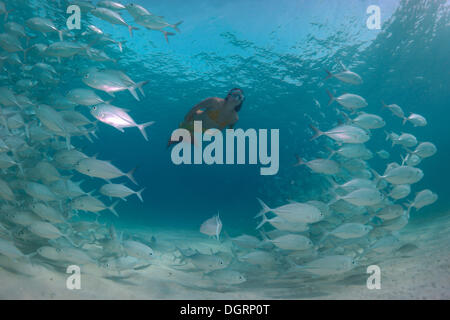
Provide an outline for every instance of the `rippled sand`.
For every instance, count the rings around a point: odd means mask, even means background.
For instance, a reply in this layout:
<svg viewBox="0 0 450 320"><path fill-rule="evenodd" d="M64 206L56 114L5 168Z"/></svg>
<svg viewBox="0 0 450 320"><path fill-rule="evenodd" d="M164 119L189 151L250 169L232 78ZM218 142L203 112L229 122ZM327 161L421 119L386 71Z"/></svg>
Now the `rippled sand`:
<svg viewBox="0 0 450 320"><path fill-rule="evenodd" d="M450 213L434 220L422 218L414 220L401 232L401 239L408 243L388 258L376 262L381 269L381 290L369 290L366 286L367 276L365 267L360 267L345 275L338 278L317 280L299 277L298 279L286 279L273 273L251 275L246 283L233 288L224 288L218 287L200 273L191 270L187 267L179 267L178 270L168 269L164 266L179 263L173 260L173 251L176 245L195 248L206 253L211 249L229 251L229 243L222 244L191 231L143 229L126 230L140 237L150 239L152 235L156 236L159 245L157 249L168 253L159 256L159 265L153 265L142 270L118 273L91 266L82 267L81 290L67 290L66 285L67 274L62 270L55 270L51 266L18 264L0 255L0 299L7 299L450 299Z"/></svg>

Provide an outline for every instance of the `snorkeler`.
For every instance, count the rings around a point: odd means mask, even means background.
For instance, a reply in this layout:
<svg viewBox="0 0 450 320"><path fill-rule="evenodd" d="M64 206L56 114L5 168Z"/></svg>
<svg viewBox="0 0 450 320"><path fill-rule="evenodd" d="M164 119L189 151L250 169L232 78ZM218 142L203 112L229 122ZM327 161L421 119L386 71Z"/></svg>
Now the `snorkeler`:
<svg viewBox="0 0 450 320"><path fill-rule="evenodd" d="M208 98L195 105L186 115L183 122L180 124L179 128L187 129L193 137L194 125L194 121L202 121L202 128L203 132L209 129L215 128L216 129L222 130L228 127L231 129L239 119L238 114L245 98L242 89L236 88L230 90L225 99L214 97ZM173 141L169 139L167 147L173 144L176 144L182 141L181 137L179 141ZM192 140L191 143L195 143Z"/></svg>

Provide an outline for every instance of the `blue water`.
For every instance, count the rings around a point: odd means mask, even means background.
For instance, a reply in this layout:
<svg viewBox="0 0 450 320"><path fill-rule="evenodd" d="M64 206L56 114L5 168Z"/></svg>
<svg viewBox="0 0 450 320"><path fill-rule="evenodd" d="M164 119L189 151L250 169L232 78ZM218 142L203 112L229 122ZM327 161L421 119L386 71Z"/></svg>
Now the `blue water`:
<svg viewBox="0 0 450 320"><path fill-rule="evenodd" d="M260 209L255 198L262 197L271 205L283 204L288 199L307 199L308 195L320 197L322 180L303 167L293 167L295 153L309 159L327 156L322 138L315 142L308 141L312 135L308 127L312 120L321 128L328 129L337 123L336 106L327 107L326 87L338 93L351 92L365 97L369 104L366 111L379 114L386 120L388 129L397 132L412 130L410 125L403 127L400 120L381 108L381 100L400 105L405 111L425 115L429 125L412 131L420 141L434 141L439 153L421 163L425 176L413 189L413 193L429 187L440 196L439 201L419 214L432 214L448 207L449 155L446 151L449 145L448 123L450 115L446 109L449 99L450 53L448 7L437 2L365 1L198 1L137 2L173 22L183 20L180 34L170 38L167 45L161 33L139 30L131 40L125 28L104 26L114 37L127 39L125 57L118 63L127 65L126 70L136 81L147 79L151 82L145 89L147 97L138 103L128 94L118 95L117 105L131 109L135 118L141 121L155 120L156 124L149 129L150 143L145 142L138 131L130 129L124 135L107 126L100 126L99 141L87 147L93 153L97 152L105 159L111 159L124 170L139 165L136 176L141 185L147 187L144 206L134 199L118 208L125 212L120 219L152 225L164 224L194 227L219 210L224 223L224 229L231 233L236 229L254 227L253 215ZM238 86L244 90L246 97L237 128L280 128L280 170L276 176L260 176L258 166L198 165L173 165L165 146L168 138L189 109L198 102L209 96L224 97L229 89ZM339 69L339 60L364 78L364 84L357 87L333 79L323 82L325 68ZM368 30L365 23L368 16L364 10L373 3L381 7L382 30ZM400 161L398 149L391 150L381 129L374 133L369 145L373 152L383 148L390 152L393 160ZM368 163L382 173L386 162L374 156ZM322 106L319 110L312 99L317 99Z"/></svg>
<svg viewBox="0 0 450 320"><path fill-rule="evenodd" d="M160 32L145 30L141 27L130 37L125 27L112 25L89 15L82 15L82 30L89 23L95 24L116 40L125 40L123 54L113 45L102 48L112 57L119 60L117 64L105 63L108 67L124 70L135 81L150 80L144 88L146 95L139 103L127 92L117 93L114 105L129 109L136 122L157 121L147 130L151 141L146 142L137 129L127 129L124 134L104 124L99 124L98 139L91 144L83 140L73 140L88 155L98 154L99 159L110 160L125 172L138 165L135 176L141 187L146 187L143 205L134 196L118 205L119 220L106 213L104 219L124 223L154 226L163 225L197 228L202 221L219 211L226 231L233 235L242 229L254 229L253 217L260 209L255 197L261 197L272 206L283 204L289 199L304 200L324 198L325 180L304 167L293 167L296 153L309 160L327 156L325 137L311 142L312 133L308 126L312 122L325 131L337 125L336 104L327 107L326 87L337 94L351 92L365 97L369 104L365 111L379 114L386 120L388 131L413 131L420 141L432 141L438 148L438 154L421 162L425 177L413 187L413 192L428 188L439 194L439 201L419 213L431 215L448 208L449 160L449 88L450 64L449 1L372 1L350 0L342 1L238 0L135 1L171 23L182 21L180 33L170 37L168 44ZM243 88L246 97L236 128L280 129L280 169L276 176L261 176L256 165L174 165L166 148L168 138L190 108L203 99L212 96L223 97L233 87ZM381 108L381 100L400 105L407 112L420 113L427 118L429 126L411 129L411 125L403 127L400 120ZM74 87L84 87L78 68L103 64L76 57L63 63L71 72L66 72L60 89L62 93ZM361 86L347 85L335 79L324 81L325 69L339 70L339 60L365 80ZM383 130L377 130L368 145L373 152L383 148L391 152L392 161L400 161L399 148L392 150L385 140ZM52 1L46 6L37 6L33 14L46 14L64 26L64 0L59 9ZM381 7L381 30L369 30L366 26L366 7L374 4ZM376 171L383 172L386 162L376 156L368 162ZM88 190L98 185L92 180L82 185ZM133 19L124 10L123 15L127 22ZM313 99L317 99L322 107L316 107ZM20 0L14 6L21 7Z"/></svg>
<svg viewBox="0 0 450 320"><path fill-rule="evenodd" d="M136 186L123 176L111 182L124 183L135 191L144 188L143 203L133 194L117 204L118 217L104 209L92 224L78 224L78 220L95 220L97 208L77 208L77 200L93 201L90 197L70 198L61 195L46 198L32 190L34 180L53 188L53 179L35 168L53 163L62 177L83 182L80 187L109 206L116 201L100 194L99 189L106 181L79 173L79 163L72 168L61 168L61 163L49 161L57 152L55 145L26 136L26 128L44 127L55 140L64 141L59 127L69 126L69 119L54 125L39 108L26 108L0 95L0 138L19 150L1 149L0 206L0 298L42 296L44 287L49 298L103 297L208 299L333 297L374 298L449 297L448 255L450 133L450 1L365 0L176 0L164 1L132 0L172 24L179 24L180 33L165 27L172 33L166 42L162 32L149 30L136 23L127 10L119 11L127 23L140 28L131 35L125 26L112 24L83 11L80 30L66 30L67 5L84 0L0 0L0 92L11 92L14 98L24 93L37 104L47 104L61 112L52 94L65 97L72 88L89 88L82 80L90 68L122 70L135 82L148 81L138 102L128 91L118 92L111 103L127 110L136 123L156 122L146 129L150 141L146 141L137 128L126 128L124 133L100 121L95 122L97 137L90 142L82 136L71 136L71 144L88 156L109 161L125 173L135 168ZM346 121L338 102L329 103L328 89L337 97L346 92L363 96L369 105L363 111L381 116L387 124L384 128L370 130L370 140L364 144L373 154L367 166L382 175L391 162L401 163L405 150L386 141L385 131L414 134L419 142L433 142L438 152L418 165L425 177L411 186L411 195L394 203L401 204L403 215L391 220L375 210L399 208L380 200L393 186L364 189L375 201L362 200L346 214L331 206L339 188L330 188L330 176L315 173L306 166L295 166L297 156L306 161L327 157L340 146L324 135L314 140L311 124L325 132ZM235 129L279 129L279 169L276 175L261 175L261 164L223 165L174 165L167 142L192 107L208 97L225 98L231 88L241 88L246 96ZM88 45L84 32L90 23L102 29L110 38L123 44L123 53L115 43L88 43L116 61L95 62L80 51L70 58L55 59L30 49L34 45L58 42L57 33L42 34L25 27L27 36L17 40L26 50L26 62L20 50L8 50L4 22L12 21L25 26L27 18L46 17L65 33L65 40ZM303 222L309 231L280 227L278 235L268 223L258 232L256 214L261 210L258 198L272 208L287 204L291 200L302 202L317 200L330 205L324 209L297 205L284 222ZM83 266L83 291L66 291L65 267L68 262ZM400 105L406 115L417 113L427 118L427 126L413 127L382 107L382 102ZM382 265L385 291L366 290L366 266L373 264ZM223 227L219 242L198 230L203 222L219 212ZM412 206L410 220L405 209L424 188L438 195L438 200L418 210ZM362 77L363 83L355 86L333 78L325 80L328 70L336 74L343 70L341 64ZM45 61L57 70L54 83L46 83L31 66ZM381 29L367 28L368 6L380 7ZM259 242L251 248L232 238L246 233L257 237ZM357 176L343 169L333 177L339 185ZM35 88L21 90L16 81L26 78L38 80ZM77 106L75 110L94 121L88 107ZM384 148L391 156L385 161L376 153ZM106 101L112 99L103 91L91 89ZM18 161L7 168L5 157ZM88 255L80 258L73 245ZM10 14L4 21L3 3ZM332 158L344 166L343 156ZM334 232L343 225L351 230ZM13 122L16 114L26 120ZM55 210L46 213L44 203ZM38 201L43 209L30 205ZM385 247L375 247L385 240ZM15 54L22 63L12 60Z"/></svg>

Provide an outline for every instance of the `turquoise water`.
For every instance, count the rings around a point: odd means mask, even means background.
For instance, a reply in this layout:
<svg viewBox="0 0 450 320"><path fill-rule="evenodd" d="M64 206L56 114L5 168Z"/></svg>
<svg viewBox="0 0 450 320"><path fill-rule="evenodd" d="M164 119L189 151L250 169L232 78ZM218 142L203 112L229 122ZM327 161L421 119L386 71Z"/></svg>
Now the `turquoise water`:
<svg viewBox="0 0 450 320"><path fill-rule="evenodd" d="M146 89L147 97L137 104L129 94L119 95L117 104L132 109L136 119L155 120L156 124L149 129L150 142L146 143L136 129L121 135L112 128L101 126L99 142L88 146L92 153L97 152L106 159L113 159L122 168L131 168L138 164L137 179L147 187L144 206L134 200L120 207L127 212L121 219L194 226L217 211L221 212L227 230L253 226L252 216L260 209L254 197L262 197L274 205L283 203L288 198L305 197L313 189L320 189L321 180L306 169L291 167L295 162L294 153L309 159L326 156L322 141L313 144L309 140L312 134L308 126L313 120L321 128L328 128L337 122L334 108L326 106L328 99L324 88L331 88L339 92L355 92L366 98L369 104L366 111L377 113L385 118L391 131L399 131L403 129L400 121L381 108L381 100L400 105L406 111L421 113L428 119L429 126L415 130L420 141L431 140L438 146L439 155L428 159L421 164L426 176L415 187L419 190L428 187L440 195L446 194L448 171L440 168L448 141L445 118L442 114L448 101L449 44L444 40L448 34L448 8L433 4L381 2L383 26L381 30L368 30L365 24L367 16L365 10L372 2L355 0L353 5L334 2L248 1L207 2L197 1L186 3L181 1L162 4L141 2L171 21L183 20L181 32L165 43L163 36L157 32L137 31L135 38L129 39L126 28L104 28L119 39L127 39L127 47L120 62L138 80L151 80ZM261 177L257 166L176 166L171 163L169 151L164 148L168 138L189 109L204 98L212 96L225 97L228 90L237 86L243 88L246 96L238 124L238 128L280 128L280 170L276 176ZM339 59L364 79L364 84L356 88L334 79L324 83L324 68L337 68ZM381 129L371 138L371 150L387 148ZM369 164L381 171L385 163L374 157ZM444 196L434 205L446 207ZM322 106L318 110L312 99L317 99ZM253 14L254 7L258 7L258 14ZM444 12L439 20L437 11Z"/></svg>
<svg viewBox="0 0 450 320"><path fill-rule="evenodd" d="M110 161L125 172L137 167L134 175L139 187L122 178L113 181L125 183L135 191L145 187L143 204L133 195L118 204L116 209L120 217L116 217L106 210L101 213L98 222L112 224L118 228L168 228L182 239L186 229L196 233L204 221L219 212L223 225L222 233L233 237L244 233L259 236L254 217L261 209L257 197L273 208L286 204L290 200L304 202L311 200L329 201L333 198L327 178L303 166L294 166L297 154L307 160L329 157L326 145L335 149L339 146L324 137L310 141L314 133L310 128L310 123L324 131L334 128L345 120L336 110L344 110L335 102L328 107L327 89L337 96L347 92L363 96L369 105L363 111L381 116L386 122L385 128L373 130L366 146L374 155L366 164L381 175L389 162L399 162L406 153L400 146L391 147L383 130L413 133L419 142L432 141L438 149L436 154L417 165L424 173L423 179L412 185L412 194L396 203L403 204L414 199L415 193L428 188L438 195L438 201L418 211L412 208L410 222L431 223L438 217L448 216L449 149L450 53L450 1L365 1L361 0L331 1L249 0L133 1L172 24L182 21L177 32L170 28L164 29L175 33L166 40L161 32L147 29L135 23L127 10L120 11L126 22L139 28L130 36L126 27L112 24L82 10L81 17L81 30L68 31L66 25L66 9L71 1L3 1L10 12L8 19L22 25L33 16L49 17L70 41L88 43L83 33L90 24L100 28L114 40L123 42L123 52L119 51L116 44L92 44L117 61L98 62L80 54L60 60L43 58L32 51L28 52L24 67L43 61L51 64L57 71L59 82L53 85L41 81L26 94L39 104L46 102L51 92L65 96L72 88L89 88L81 81L89 67L123 70L134 82L149 81L144 87L145 96L138 102L126 91L116 93L112 104L127 109L137 123L156 121L146 130L150 140L146 142L137 128L126 128L123 133L104 123L97 122L96 137L90 142L82 137L71 137L72 144L87 155ZM235 129L279 129L279 170L276 175L261 176L260 165L174 165L171 159L171 149L166 148L169 137L193 106L207 97L225 98L229 90L237 86L244 91L245 98ZM406 114L417 113L427 118L427 126L414 127L382 108L382 102L400 105ZM0 84L17 90L14 84L24 76L22 66L4 62ZM325 80L327 69L334 73L342 70L340 62L363 79L362 85L347 84L335 78ZM40 43L49 44L58 40L56 32L46 36L26 28L30 41L20 40L25 48ZM69 173L74 181L84 180L82 187L84 191L98 190L105 182L74 171ZM381 30L370 29L365 25L369 15L365 11L372 4L381 8ZM391 154L386 161L375 154L383 148ZM77 110L93 121L87 107L77 106ZM96 216L88 213L79 215L92 221ZM96 90L104 100L112 99L106 93ZM113 201L101 195L101 200L110 205ZM0 23L0 32L5 32L4 23Z"/></svg>

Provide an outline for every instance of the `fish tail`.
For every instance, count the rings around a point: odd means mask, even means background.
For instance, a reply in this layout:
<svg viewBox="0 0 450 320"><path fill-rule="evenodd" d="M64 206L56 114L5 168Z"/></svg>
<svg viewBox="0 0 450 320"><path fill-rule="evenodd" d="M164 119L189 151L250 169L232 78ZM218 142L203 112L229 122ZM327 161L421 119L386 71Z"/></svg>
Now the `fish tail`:
<svg viewBox="0 0 450 320"><path fill-rule="evenodd" d="M295 156L297 160L297 162L292 166L296 167L294 166L299 166L305 164L305 163L301 157L297 154Z"/></svg>
<svg viewBox="0 0 450 320"><path fill-rule="evenodd" d="M335 155L337 151L330 148L331 147L326 146L325 147L330 153L329 157L327 158L330 159Z"/></svg>
<svg viewBox="0 0 450 320"><path fill-rule="evenodd" d="M383 109L388 108L388 107L383 100L381 100L382 106Z"/></svg>
<svg viewBox="0 0 450 320"><path fill-rule="evenodd" d="M264 212L262 215L262 221L257 225L256 230L260 229L264 224L268 222L268 220Z"/></svg>
<svg viewBox="0 0 450 320"><path fill-rule="evenodd" d="M314 140L319 137L323 135L324 133L321 131L316 127L314 125L310 124L310 128L315 132L314 136L310 139L311 141Z"/></svg>
<svg viewBox="0 0 450 320"><path fill-rule="evenodd" d="M152 121L144 123L136 126L138 127L138 128L141 132L146 141L148 141L147 132L146 134L145 128L155 123L153 122L155 121Z"/></svg>
<svg viewBox="0 0 450 320"><path fill-rule="evenodd" d="M262 207L262 209L254 218L260 217L261 216L268 212L272 211L272 209L265 204L261 199L257 198L258 201Z"/></svg>
<svg viewBox="0 0 450 320"><path fill-rule="evenodd" d="M138 184L135 179L134 180L133 174L138 167L137 165L136 167L129 171L126 175L135 185L139 185Z"/></svg>
<svg viewBox="0 0 450 320"><path fill-rule="evenodd" d="M403 117L402 125L403 125L407 122L408 118L407 117Z"/></svg>
<svg viewBox="0 0 450 320"><path fill-rule="evenodd" d="M133 30L139 30L139 28L129 25L128 24L128 29L131 37L133 37L132 29Z"/></svg>
<svg viewBox="0 0 450 320"><path fill-rule="evenodd" d="M264 243L272 243L271 239L268 236L263 230L259 230L259 232L261 236L263 239L263 240L260 244L260 246L264 245Z"/></svg>
<svg viewBox="0 0 450 320"><path fill-rule="evenodd" d="M141 94L145 97L145 94L142 88L145 85L149 83L149 82L147 79L146 81L142 81L137 83L135 87L138 89Z"/></svg>
<svg viewBox="0 0 450 320"><path fill-rule="evenodd" d="M171 35L169 36L175 35L175 33L169 32L162 30L160 31L163 33L167 43L169 43L168 36Z"/></svg>
<svg viewBox="0 0 450 320"><path fill-rule="evenodd" d="M326 231L325 230L324 234L320 240L318 241L317 246L320 246L323 242L330 234L330 232Z"/></svg>
<svg viewBox="0 0 450 320"><path fill-rule="evenodd" d="M378 184L378 183L382 178L374 169L370 169L373 174L375 178L375 183Z"/></svg>
<svg viewBox="0 0 450 320"><path fill-rule="evenodd" d="M402 159L402 164L401 165L403 166L406 160L406 158L407 156L404 157L403 155L400 155L401 161Z"/></svg>
<svg viewBox="0 0 450 320"><path fill-rule="evenodd" d="M327 74L327 76L323 79L326 80L327 80L333 77L333 75L329 70L325 69L324 70Z"/></svg>
<svg viewBox="0 0 450 320"><path fill-rule="evenodd" d="M136 87L134 86L130 87L129 86L128 90L137 101L141 101L140 100L135 90Z"/></svg>
<svg viewBox="0 0 450 320"><path fill-rule="evenodd" d="M409 217L412 206L413 208L414 202L412 201L408 201L405 203L403 204L405 205L407 209L406 213L408 216Z"/></svg>
<svg viewBox="0 0 450 320"><path fill-rule="evenodd" d="M180 33L180 31L178 27L179 25L183 23L183 21L180 21L170 26L172 27L172 28L176 30L176 31Z"/></svg>
<svg viewBox="0 0 450 320"><path fill-rule="evenodd" d="M349 123L353 122L352 121L352 120L348 115L348 114L342 111L339 111L339 115L340 114L344 117L346 122Z"/></svg>
<svg viewBox="0 0 450 320"><path fill-rule="evenodd" d="M144 202L142 196L142 192L146 189L145 187L140 190L136 192L136 196L140 199L141 202Z"/></svg>
<svg viewBox="0 0 450 320"><path fill-rule="evenodd" d="M107 208L110 211L116 216L119 217L118 213L116 212L115 207L119 202L121 200L117 200L117 201Z"/></svg>
<svg viewBox="0 0 450 320"><path fill-rule="evenodd" d="M405 150L410 154L414 154L414 151L413 151L408 148L404 146L402 146L404 150Z"/></svg>
<svg viewBox="0 0 450 320"><path fill-rule="evenodd" d="M342 197L337 194L334 189L330 189L329 192L332 196L332 199L326 204L329 206L335 203L341 199ZM334 186L336 185L334 182Z"/></svg>
<svg viewBox="0 0 450 320"><path fill-rule="evenodd" d="M332 104L335 100L335 98L331 92L327 89L326 91L329 97L329 99L328 106Z"/></svg>
<svg viewBox="0 0 450 320"><path fill-rule="evenodd" d="M60 41L63 41L63 31L61 30L57 30L59 37Z"/></svg>

